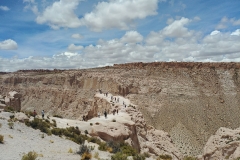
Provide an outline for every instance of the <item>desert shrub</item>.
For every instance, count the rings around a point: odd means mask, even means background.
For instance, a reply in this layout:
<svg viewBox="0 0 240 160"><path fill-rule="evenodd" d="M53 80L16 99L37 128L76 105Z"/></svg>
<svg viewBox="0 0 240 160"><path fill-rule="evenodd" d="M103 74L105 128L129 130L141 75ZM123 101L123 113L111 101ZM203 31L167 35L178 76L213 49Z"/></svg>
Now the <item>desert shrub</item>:
<svg viewBox="0 0 240 160"><path fill-rule="evenodd" d="M70 148L68 152L69 153L73 153L73 150Z"/></svg>
<svg viewBox="0 0 240 160"><path fill-rule="evenodd" d="M86 130L83 132L86 134L88 134L88 131Z"/></svg>
<svg viewBox="0 0 240 160"><path fill-rule="evenodd" d="M45 119L45 122L49 123L51 122L47 119Z"/></svg>
<svg viewBox="0 0 240 160"><path fill-rule="evenodd" d="M10 129L13 129L14 127L14 123L13 122L9 122L8 124Z"/></svg>
<svg viewBox="0 0 240 160"><path fill-rule="evenodd" d="M93 124L94 123L90 123L91 127Z"/></svg>
<svg viewBox="0 0 240 160"><path fill-rule="evenodd" d="M101 142L98 138L94 137L90 137L87 139L88 141L89 142L100 144Z"/></svg>
<svg viewBox="0 0 240 160"><path fill-rule="evenodd" d="M95 159L99 159L99 153L97 152L95 152L94 157Z"/></svg>
<svg viewBox="0 0 240 160"><path fill-rule="evenodd" d="M0 135L0 143L2 143L3 145L4 141L3 143L4 139L4 136L2 135Z"/></svg>
<svg viewBox="0 0 240 160"><path fill-rule="evenodd" d="M64 118L62 116L58 115L53 115L53 117L62 118Z"/></svg>
<svg viewBox="0 0 240 160"><path fill-rule="evenodd" d="M112 122L116 122L116 119L113 119Z"/></svg>
<svg viewBox="0 0 240 160"><path fill-rule="evenodd" d="M102 151L107 151L108 146L107 145L105 142L101 142L103 143L100 143L98 149Z"/></svg>
<svg viewBox="0 0 240 160"><path fill-rule="evenodd" d="M15 116L14 115L10 115L10 119L14 119Z"/></svg>
<svg viewBox="0 0 240 160"><path fill-rule="evenodd" d="M8 106L9 107L5 107L4 110L6 112L13 112L14 110L12 107Z"/></svg>
<svg viewBox="0 0 240 160"><path fill-rule="evenodd" d="M63 134L63 129L59 128L54 128L51 130L52 134L60 136L64 135Z"/></svg>
<svg viewBox="0 0 240 160"><path fill-rule="evenodd" d="M134 159L132 160L145 160L146 159L144 155L142 154L138 154L132 158Z"/></svg>
<svg viewBox="0 0 240 160"><path fill-rule="evenodd" d="M78 135L82 134L81 133L81 132L78 128L72 127L70 127L66 129L68 130L68 131L72 133L74 133Z"/></svg>
<svg viewBox="0 0 240 160"><path fill-rule="evenodd" d="M28 152L28 154L23 155L22 160L36 160L37 156L38 157L37 153L33 151L34 152Z"/></svg>
<svg viewBox="0 0 240 160"><path fill-rule="evenodd" d="M150 156L151 155L147 152L144 152L142 155L145 157L149 158Z"/></svg>
<svg viewBox="0 0 240 160"><path fill-rule="evenodd" d="M80 155L83 155L85 153L90 153L91 152L91 148L86 145L85 145L84 141L79 147L79 149L76 153Z"/></svg>
<svg viewBox="0 0 240 160"><path fill-rule="evenodd" d="M26 121L25 123L26 125L31 127L35 129L39 129L40 131L49 134L47 135L51 135L52 134L50 129L51 125L50 123L46 122L41 119L38 119L36 118L32 121Z"/></svg>
<svg viewBox="0 0 240 160"><path fill-rule="evenodd" d="M157 160L162 160L160 159L167 160L172 160L172 157L169 155L165 155L167 154L163 155L160 155Z"/></svg>
<svg viewBox="0 0 240 160"><path fill-rule="evenodd" d="M118 143L113 141L109 141L108 143L107 141L107 145L112 148L112 153L116 153L121 151L120 148L120 143Z"/></svg>
<svg viewBox="0 0 240 160"><path fill-rule="evenodd" d="M198 159L193 157L187 156L186 157L185 155L184 160L196 160Z"/></svg>
<svg viewBox="0 0 240 160"><path fill-rule="evenodd" d="M125 154L121 152L116 153L115 155L111 156L111 160L126 160L128 156Z"/></svg>
<svg viewBox="0 0 240 160"><path fill-rule="evenodd" d="M87 152L85 152L82 156L81 160L90 160L92 157L91 153Z"/></svg>

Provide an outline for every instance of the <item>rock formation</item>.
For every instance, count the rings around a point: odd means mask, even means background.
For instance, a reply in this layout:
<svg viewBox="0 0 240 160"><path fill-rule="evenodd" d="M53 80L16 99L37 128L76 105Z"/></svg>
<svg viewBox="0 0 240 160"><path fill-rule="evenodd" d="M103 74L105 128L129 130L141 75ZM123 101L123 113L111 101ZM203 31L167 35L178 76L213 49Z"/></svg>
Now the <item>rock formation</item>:
<svg viewBox="0 0 240 160"><path fill-rule="evenodd" d="M17 93L19 92L14 91L10 91L7 96L1 96L0 94L0 108L3 109L6 107L10 107L14 110L16 111L20 111L21 109L21 94Z"/></svg>
<svg viewBox="0 0 240 160"><path fill-rule="evenodd" d="M110 67L77 70L59 71L53 71L35 70L21 71L0 75L0 94L4 95L10 91L14 90L22 94L21 103L23 110L35 110L40 113L43 108L49 114L58 114L67 118L78 119L82 119L82 115L93 115L97 113L93 108L94 104L98 103L98 100L94 99L94 95L97 89L102 89L103 92L109 92L115 95L121 95L131 100L131 102L137 105L147 124L152 126L158 130L163 130L169 134L173 142L184 155L197 155L201 154L205 144L211 135L212 135L221 127L235 128L239 127L240 113L240 96L239 92L240 82L240 63L196 63L174 62L158 62L154 63L136 63L117 65ZM103 108L107 106L102 102ZM144 131L140 134L144 135Z"/></svg>

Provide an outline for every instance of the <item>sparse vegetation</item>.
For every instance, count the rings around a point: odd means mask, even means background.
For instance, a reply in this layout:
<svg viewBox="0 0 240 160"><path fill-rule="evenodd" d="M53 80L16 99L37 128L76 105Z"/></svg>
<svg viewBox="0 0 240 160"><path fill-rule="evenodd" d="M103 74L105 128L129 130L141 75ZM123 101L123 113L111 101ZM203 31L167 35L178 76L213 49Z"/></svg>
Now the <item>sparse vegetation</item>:
<svg viewBox="0 0 240 160"><path fill-rule="evenodd" d="M6 112L14 112L14 109L12 107L8 106L9 107L5 107L4 110Z"/></svg>
<svg viewBox="0 0 240 160"><path fill-rule="evenodd" d="M8 124L10 129L13 129L14 127L14 123L13 122L9 122Z"/></svg>
<svg viewBox="0 0 240 160"><path fill-rule="evenodd" d="M116 119L113 119L112 122L116 122Z"/></svg>
<svg viewBox="0 0 240 160"><path fill-rule="evenodd" d="M163 155L160 155L157 160L172 160L172 157L169 155L165 155L167 154Z"/></svg>
<svg viewBox="0 0 240 160"><path fill-rule="evenodd" d="M0 135L0 143L3 144L4 142L4 136L2 135Z"/></svg>
<svg viewBox="0 0 240 160"><path fill-rule="evenodd" d="M86 134L88 134L88 131L86 130L83 132Z"/></svg>
<svg viewBox="0 0 240 160"><path fill-rule="evenodd" d="M100 153L96 152L95 151L94 158L99 159L99 154Z"/></svg>
<svg viewBox="0 0 240 160"><path fill-rule="evenodd" d="M197 160L197 158L188 156L186 156L185 155L184 160Z"/></svg>
<svg viewBox="0 0 240 160"><path fill-rule="evenodd" d="M15 116L14 115L10 115L10 119L14 119Z"/></svg>
<svg viewBox="0 0 240 160"><path fill-rule="evenodd" d="M68 153L73 153L73 151L71 147L68 151Z"/></svg>
<svg viewBox="0 0 240 160"><path fill-rule="evenodd" d="M24 123L28 126L30 126L35 129L39 129L42 133L43 132L47 134L49 135L53 134L51 132L50 126L51 128L52 124L45 121L44 120L35 118L33 121L27 121Z"/></svg>
<svg viewBox="0 0 240 160"><path fill-rule="evenodd" d="M38 156L36 152L32 151L30 152L28 152L28 154L23 155L22 160L36 160Z"/></svg>
<svg viewBox="0 0 240 160"><path fill-rule="evenodd" d="M94 124L90 123L91 126Z"/></svg>

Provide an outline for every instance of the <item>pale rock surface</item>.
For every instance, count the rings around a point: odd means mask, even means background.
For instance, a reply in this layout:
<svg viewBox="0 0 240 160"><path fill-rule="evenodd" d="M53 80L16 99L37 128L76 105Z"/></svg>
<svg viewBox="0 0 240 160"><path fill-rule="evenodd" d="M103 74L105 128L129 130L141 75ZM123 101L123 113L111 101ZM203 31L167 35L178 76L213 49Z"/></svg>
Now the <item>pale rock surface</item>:
<svg viewBox="0 0 240 160"><path fill-rule="evenodd" d="M201 158L200 156L199 159L206 160L225 159L233 160L239 158L240 158L240 128L234 129L234 130L222 127L220 128L219 128L215 134L210 137L205 146L203 150L203 154Z"/></svg>

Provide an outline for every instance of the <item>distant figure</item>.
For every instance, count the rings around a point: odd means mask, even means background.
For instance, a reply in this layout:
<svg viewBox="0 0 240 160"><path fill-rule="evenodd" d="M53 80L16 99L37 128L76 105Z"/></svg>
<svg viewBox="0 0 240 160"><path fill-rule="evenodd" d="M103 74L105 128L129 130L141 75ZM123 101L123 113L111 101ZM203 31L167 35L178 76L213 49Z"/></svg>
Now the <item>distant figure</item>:
<svg viewBox="0 0 240 160"><path fill-rule="evenodd" d="M100 119L100 112L98 112L98 116Z"/></svg>
<svg viewBox="0 0 240 160"><path fill-rule="evenodd" d="M105 118L107 118L107 113L105 109L104 114Z"/></svg>
<svg viewBox="0 0 240 160"><path fill-rule="evenodd" d="M116 111L118 115L118 108Z"/></svg>
<svg viewBox="0 0 240 160"><path fill-rule="evenodd" d="M83 121L85 121L85 115L83 115Z"/></svg>
<svg viewBox="0 0 240 160"><path fill-rule="evenodd" d="M125 107L126 109L126 104Z"/></svg>
<svg viewBox="0 0 240 160"><path fill-rule="evenodd" d="M42 119L44 119L44 110L42 110Z"/></svg>
<svg viewBox="0 0 240 160"><path fill-rule="evenodd" d="M35 110L34 109L33 115L34 119L37 114Z"/></svg>

